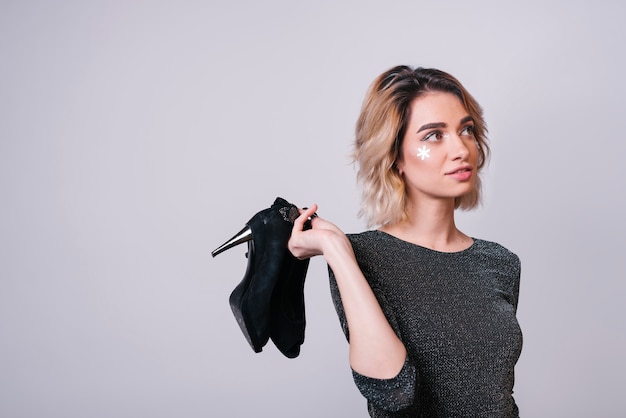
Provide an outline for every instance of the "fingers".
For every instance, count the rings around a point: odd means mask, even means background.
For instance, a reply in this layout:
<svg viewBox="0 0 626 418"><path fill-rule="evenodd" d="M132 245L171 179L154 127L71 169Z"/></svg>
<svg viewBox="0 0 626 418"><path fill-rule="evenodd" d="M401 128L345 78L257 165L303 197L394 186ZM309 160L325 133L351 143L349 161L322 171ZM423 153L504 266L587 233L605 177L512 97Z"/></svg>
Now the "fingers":
<svg viewBox="0 0 626 418"><path fill-rule="evenodd" d="M305 227L305 223L311 219L317 216L316 212L318 208L318 204L314 204L308 208L300 209L300 215L294 222L294 230L298 230L302 231Z"/></svg>
<svg viewBox="0 0 626 418"><path fill-rule="evenodd" d="M302 215L306 215L307 218L312 216L317 211L318 207L318 205L317 204L313 204L311 207L307 208L302 208L300 214Z"/></svg>

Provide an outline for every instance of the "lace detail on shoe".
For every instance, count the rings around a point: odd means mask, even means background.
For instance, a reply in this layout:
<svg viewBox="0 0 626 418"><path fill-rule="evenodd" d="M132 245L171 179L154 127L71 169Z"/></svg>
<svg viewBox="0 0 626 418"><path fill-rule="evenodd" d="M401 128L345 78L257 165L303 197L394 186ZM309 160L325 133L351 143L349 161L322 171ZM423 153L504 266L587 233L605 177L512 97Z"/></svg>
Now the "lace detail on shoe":
<svg viewBox="0 0 626 418"><path fill-rule="evenodd" d="M299 216L299 212L295 206L290 206L288 207L283 207L279 209L279 211L284 220L288 222L293 223L298 216Z"/></svg>

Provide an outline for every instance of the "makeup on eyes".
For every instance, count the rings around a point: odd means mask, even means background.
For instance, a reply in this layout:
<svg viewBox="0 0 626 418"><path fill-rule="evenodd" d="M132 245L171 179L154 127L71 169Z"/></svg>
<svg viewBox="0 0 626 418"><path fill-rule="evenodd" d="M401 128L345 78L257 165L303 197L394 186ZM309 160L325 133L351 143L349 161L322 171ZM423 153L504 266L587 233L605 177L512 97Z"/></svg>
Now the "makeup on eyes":
<svg viewBox="0 0 626 418"><path fill-rule="evenodd" d="M430 132L429 132L422 137L419 141L431 141L435 140L439 141L450 137L450 133L445 133L439 130L435 130ZM464 118L461 122L465 121L467 123L466 119L469 119L471 123L464 126L459 130L459 136L469 136L474 137L475 133L475 127L473 123L473 119L470 117ZM434 127L444 127L448 126L444 123L434 123L432 124L427 124L421 127L418 131L418 133L424 130L430 129ZM463 133L467 131L467 133Z"/></svg>
<svg viewBox="0 0 626 418"><path fill-rule="evenodd" d="M440 131L433 131L428 133L420 140L423 141L431 141L435 139L438 141L449 138L449 134L447 133L443 133Z"/></svg>
<svg viewBox="0 0 626 418"><path fill-rule="evenodd" d="M473 123L463 127L460 132L463 134L463 132L469 129L469 133L466 135L474 137L475 135L475 127L473 124Z"/></svg>

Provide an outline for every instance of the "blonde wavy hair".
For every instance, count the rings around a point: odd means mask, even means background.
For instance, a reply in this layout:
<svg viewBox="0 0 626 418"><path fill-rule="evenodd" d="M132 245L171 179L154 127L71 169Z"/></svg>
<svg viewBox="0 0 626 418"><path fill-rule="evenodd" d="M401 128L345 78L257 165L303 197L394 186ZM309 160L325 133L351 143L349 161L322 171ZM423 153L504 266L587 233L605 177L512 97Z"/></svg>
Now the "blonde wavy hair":
<svg viewBox="0 0 626 418"><path fill-rule="evenodd" d="M357 178L362 187L362 204L359 215L365 217L368 226L381 225L403 221L407 218L405 184L395 165L398 158L410 114L410 106L413 100L429 92L448 92L458 97L474 121L475 135L479 153L477 172L478 174L489 158L489 148L486 135L487 131L481 107L457 79L447 73L436 69L414 68L402 65L391 68L376 78L369 88L363 103L360 115L357 122L353 158L358 167ZM455 208L468 209L474 208L479 204L481 195L481 180L477 175L474 189L466 194L455 198Z"/></svg>

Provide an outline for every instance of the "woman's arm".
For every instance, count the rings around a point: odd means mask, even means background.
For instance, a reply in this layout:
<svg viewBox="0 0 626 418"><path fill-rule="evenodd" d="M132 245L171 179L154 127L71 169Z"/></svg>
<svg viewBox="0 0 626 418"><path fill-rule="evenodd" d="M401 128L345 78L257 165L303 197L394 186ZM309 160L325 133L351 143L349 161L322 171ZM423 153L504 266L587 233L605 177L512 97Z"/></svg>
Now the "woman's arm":
<svg viewBox="0 0 626 418"><path fill-rule="evenodd" d="M318 217L311 219L312 230L303 231L304 222L317 211L317 205L313 205L310 209L304 210L296 220L289 243L289 250L298 258L302 259L322 254L334 274L341 298L349 330L350 356L350 365L355 372L365 376L377 379L389 379L398 375L406 361L406 349L387 320L372 290L359 267L350 243L345 234L333 224Z"/></svg>

